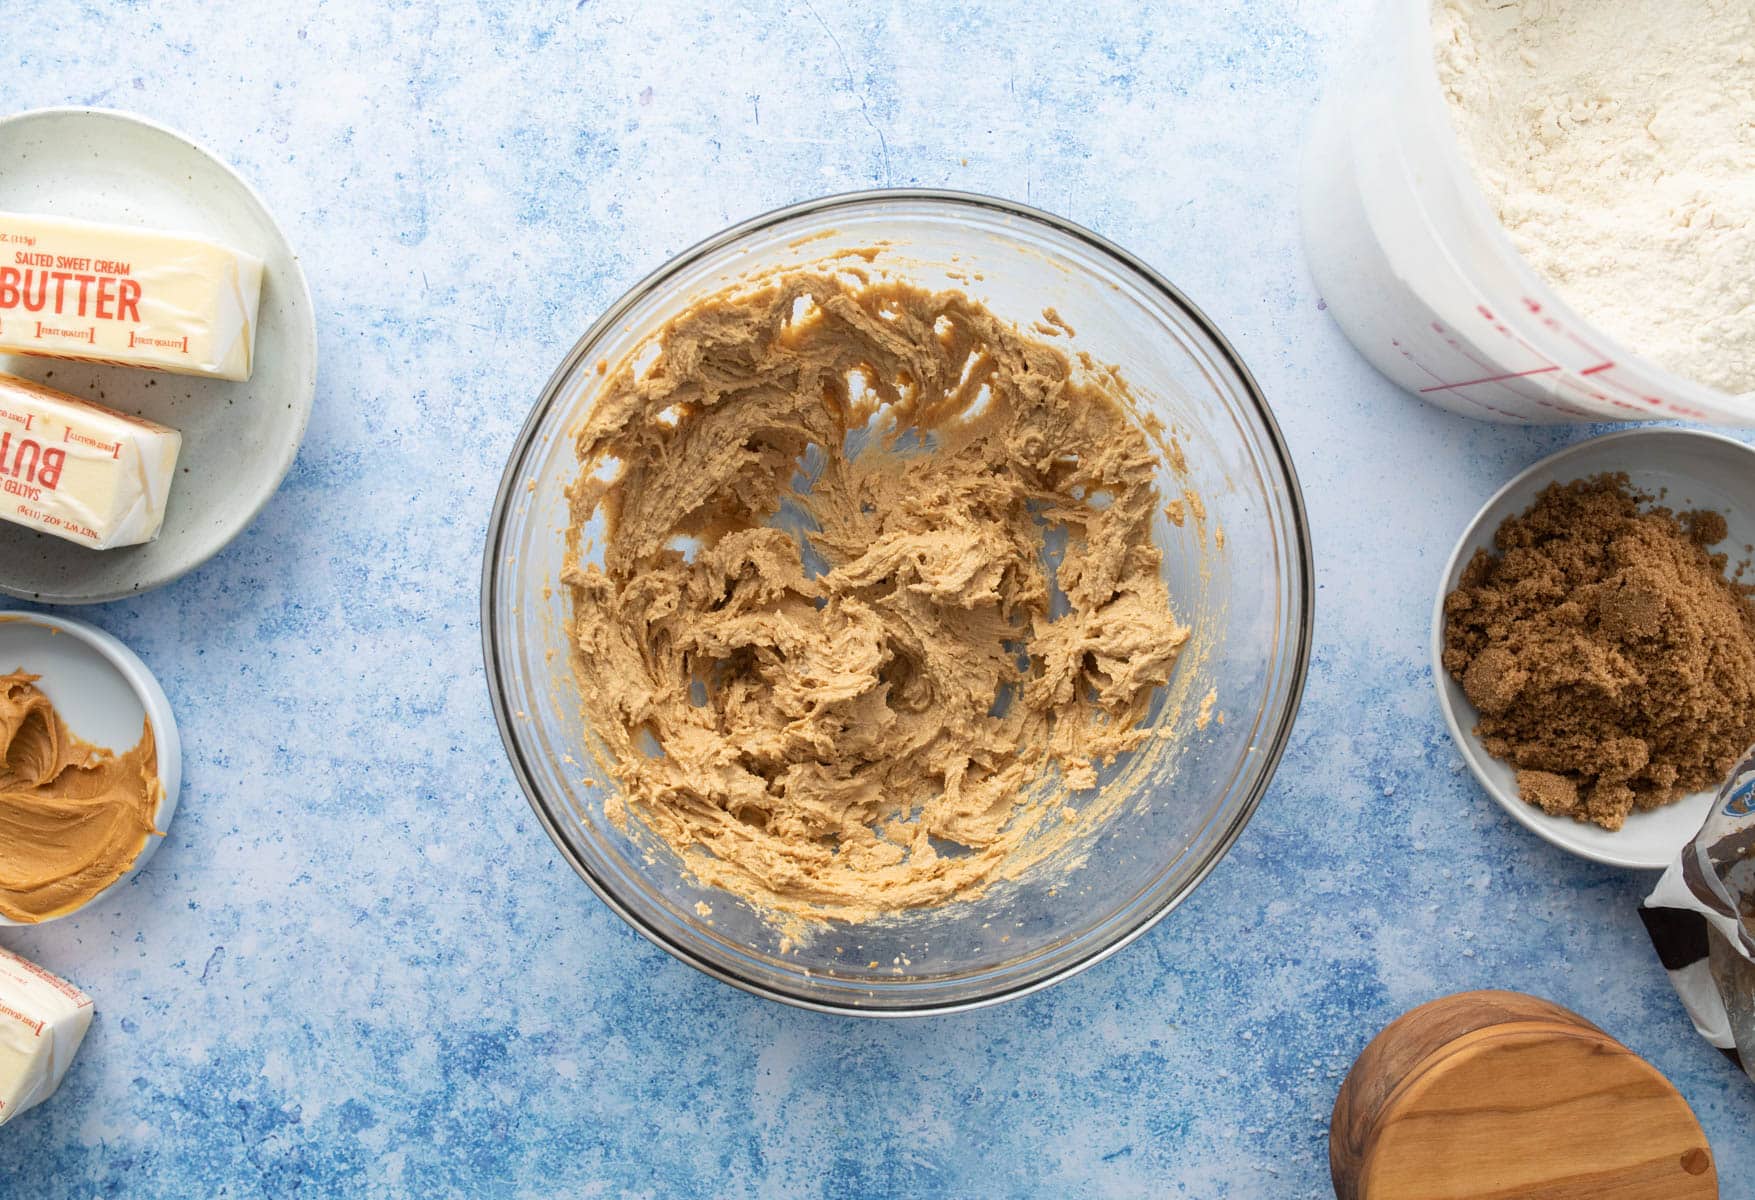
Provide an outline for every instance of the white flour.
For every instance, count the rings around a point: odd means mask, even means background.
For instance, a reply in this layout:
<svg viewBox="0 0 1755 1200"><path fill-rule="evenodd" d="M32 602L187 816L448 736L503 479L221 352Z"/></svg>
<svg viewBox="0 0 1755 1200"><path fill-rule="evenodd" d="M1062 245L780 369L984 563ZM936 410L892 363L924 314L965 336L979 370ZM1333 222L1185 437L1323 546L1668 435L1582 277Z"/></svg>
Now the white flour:
<svg viewBox="0 0 1755 1200"><path fill-rule="evenodd" d="M1487 195L1520 252L1584 317L1643 354L1706 385L1734 393L1755 391L1755 0L1435 0L1433 23L1439 76L1465 147Z"/></svg>

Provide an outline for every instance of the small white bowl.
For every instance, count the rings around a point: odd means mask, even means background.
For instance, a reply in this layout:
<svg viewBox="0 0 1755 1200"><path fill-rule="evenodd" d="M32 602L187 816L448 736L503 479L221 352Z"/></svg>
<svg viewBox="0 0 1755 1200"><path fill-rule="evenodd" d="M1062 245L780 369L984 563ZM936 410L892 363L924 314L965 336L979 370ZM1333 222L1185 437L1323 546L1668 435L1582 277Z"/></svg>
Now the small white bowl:
<svg viewBox="0 0 1755 1200"><path fill-rule="evenodd" d="M148 544L99 552L18 524L0 524L0 593L49 604L81 604L112 600L161 586L204 563L232 542L266 506L296 459L313 405L318 355L312 298L297 254L261 198L225 161L184 136L139 116L98 109L55 107L0 118L0 210L37 212L201 236L258 256L265 262L253 377L245 382L197 378L95 363L0 355L0 370L178 429L183 435L182 451L161 534Z"/></svg>
<svg viewBox="0 0 1755 1200"><path fill-rule="evenodd" d="M1604 436L1575 445L1530 467L1493 496L1467 528L1445 568L1434 609L1431 650L1432 669L1443 714L1458 748L1478 781L1517 821L1558 847L1604 864L1641 869L1665 869L1698 831L1712 803L1714 792L1698 792L1660 809L1631 813L1619 832L1547 813L1520 798L1512 766L1489 755L1473 731L1480 715L1442 664L1445 599L1457 585L1463 570L1478 549L1493 549L1493 537L1503 521L1528 509L1546 486L1609 473L1626 473L1634 489L1662 497L1659 502L1678 511L1699 508L1721 512L1729 525L1729 537L1711 549L1729 551L1734 563L1755 540L1755 448L1725 436L1684 429L1645 427Z"/></svg>
<svg viewBox="0 0 1755 1200"><path fill-rule="evenodd" d="M108 633L78 620L32 612L0 612L0 675L20 670L41 676L37 684L77 736L97 746L126 751L140 740L143 720L150 718L156 741L159 777L164 792L155 815L156 829L167 834L178 802L181 779L181 743L171 706L160 684L137 655ZM122 886L150 859L163 838L152 835L128 870L74 913L100 901ZM22 925L0 914L0 926Z"/></svg>

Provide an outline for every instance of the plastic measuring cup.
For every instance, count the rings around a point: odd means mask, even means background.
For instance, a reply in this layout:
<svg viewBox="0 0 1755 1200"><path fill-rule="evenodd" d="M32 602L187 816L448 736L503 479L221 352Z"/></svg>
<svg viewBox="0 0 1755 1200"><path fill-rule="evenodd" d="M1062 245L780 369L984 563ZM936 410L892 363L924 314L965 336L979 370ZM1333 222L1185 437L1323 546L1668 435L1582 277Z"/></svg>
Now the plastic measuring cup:
<svg viewBox="0 0 1755 1200"><path fill-rule="evenodd" d="M1591 325L1527 264L1503 230L1463 154L1438 80L1431 29L1432 0L1380 0L1353 58L1336 67L1307 143L1303 169L1303 227L1307 256L1324 302L1353 343L1384 375L1423 399L1475 418L1522 423L1674 419L1755 426L1755 394L1732 395L1674 374Z"/></svg>

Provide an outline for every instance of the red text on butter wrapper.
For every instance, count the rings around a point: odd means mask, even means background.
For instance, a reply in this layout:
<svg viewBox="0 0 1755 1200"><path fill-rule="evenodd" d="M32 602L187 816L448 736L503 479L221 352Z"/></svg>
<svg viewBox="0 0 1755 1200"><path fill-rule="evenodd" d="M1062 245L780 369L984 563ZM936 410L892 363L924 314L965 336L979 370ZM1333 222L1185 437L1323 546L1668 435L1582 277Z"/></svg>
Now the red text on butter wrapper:
<svg viewBox="0 0 1755 1200"><path fill-rule="evenodd" d="M34 438L14 435L11 431L0 432L0 484L6 493L38 498L42 490L53 491L57 489L65 465L66 449L58 447L45 447Z"/></svg>
<svg viewBox="0 0 1755 1200"><path fill-rule="evenodd" d="M0 311L13 310L140 324L139 307L142 296L142 284L126 276L132 271L129 263L103 259L58 257L20 250L13 255L17 265L0 266Z"/></svg>

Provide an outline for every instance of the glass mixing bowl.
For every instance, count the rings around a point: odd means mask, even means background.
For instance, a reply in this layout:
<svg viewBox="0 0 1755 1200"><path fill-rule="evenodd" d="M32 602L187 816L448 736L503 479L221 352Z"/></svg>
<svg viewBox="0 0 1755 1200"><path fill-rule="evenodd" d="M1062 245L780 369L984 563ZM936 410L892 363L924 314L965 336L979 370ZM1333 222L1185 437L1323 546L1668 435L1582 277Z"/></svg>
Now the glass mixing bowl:
<svg viewBox="0 0 1755 1200"><path fill-rule="evenodd" d="M557 848L603 900L639 931L684 962L758 995L826 1011L892 1016L972 1007L1027 993L1097 962L1161 919L1205 877L1238 836L1264 794L1292 727L1308 664L1314 591L1307 521L1292 463L1264 398L1229 343L1176 289L1122 250L1068 222L1006 201L941 192L885 191L830 197L781 210L730 229L689 250L633 288L589 329L557 370L516 441L494 505L484 559L483 607L486 671L499 726L516 776ZM1118 807L1065 850L974 899L794 939L732 896L697 884L678 856L634 819L625 832L605 817L606 782L591 758L569 659L570 596L561 582L568 515L565 490L579 474L571 435L593 402L602 364L615 365L694 300L754 273L813 265L857 247L872 257L848 261L934 289L958 287L1025 329L1052 306L1073 334L1063 343L1119 370L1140 409L1164 423L1187 462L1165 462L1159 482L1166 499L1196 493L1206 519L1158 517L1154 530L1178 616L1195 632L1156 708L1171 748L1131 775Z"/></svg>

